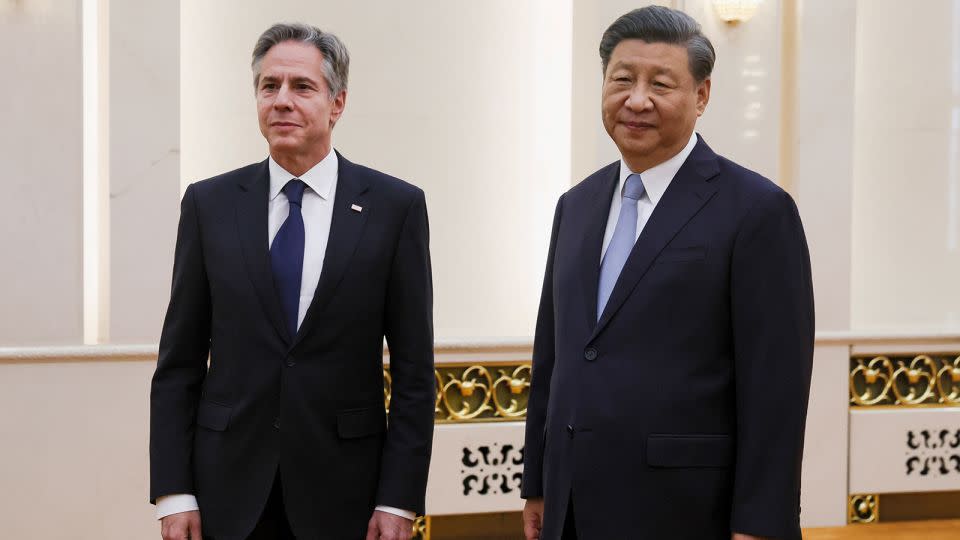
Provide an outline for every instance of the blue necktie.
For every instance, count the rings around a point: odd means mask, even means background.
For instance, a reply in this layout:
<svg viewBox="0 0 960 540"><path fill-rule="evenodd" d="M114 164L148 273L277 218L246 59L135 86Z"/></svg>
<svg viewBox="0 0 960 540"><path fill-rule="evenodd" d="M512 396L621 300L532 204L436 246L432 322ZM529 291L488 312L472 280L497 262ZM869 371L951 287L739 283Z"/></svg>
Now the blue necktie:
<svg viewBox="0 0 960 540"><path fill-rule="evenodd" d="M289 214L274 237L270 251L271 263L276 290L277 290L291 339L296 337L305 242L305 236L302 212L302 199L306 184L295 177L284 186L283 191L289 202Z"/></svg>
<svg viewBox="0 0 960 540"><path fill-rule="evenodd" d="M597 303L597 319L599 320L607 303L623 267L636 242L636 236L638 213L638 201L646 191L639 174L630 174L625 182L622 194L622 203L617 223L614 232L601 263Z"/></svg>

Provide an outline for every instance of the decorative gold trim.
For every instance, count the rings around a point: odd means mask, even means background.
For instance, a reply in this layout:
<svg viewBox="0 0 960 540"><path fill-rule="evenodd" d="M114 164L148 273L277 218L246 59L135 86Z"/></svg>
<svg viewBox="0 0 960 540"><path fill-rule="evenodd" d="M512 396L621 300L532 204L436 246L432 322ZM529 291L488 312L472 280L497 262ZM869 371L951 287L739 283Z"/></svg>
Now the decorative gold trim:
<svg viewBox="0 0 960 540"><path fill-rule="evenodd" d="M383 390L384 398L384 406L386 411L389 412L390 407L390 403L392 395L392 377L389 371L385 365L383 369L384 386Z"/></svg>
<svg viewBox="0 0 960 540"><path fill-rule="evenodd" d="M457 375L446 370L442 373L449 379L441 388L442 403L448 414L445 420L464 421L473 420L485 412L495 410L490 405L493 383L489 372L484 366L475 365L467 368ZM455 387L458 391L452 391Z"/></svg>
<svg viewBox="0 0 960 540"><path fill-rule="evenodd" d="M493 391L493 400L497 414L505 418L520 418L526 415L526 406L520 407L520 399L529 393L530 383L531 365L526 364L517 367L510 373L505 369L498 370L500 377L494 382ZM502 393L509 397L509 406L504 406L500 397Z"/></svg>
<svg viewBox="0 0 960 540"><path fill-rule="evenodd" d="M945 362L943 367L937 372L936 382L941 402L946 404L955 405L960 405L960 355L951 363Z"/></svg>
<svg viewBox="0 0 960 540"><path fill-rule="evenodd" d="M440 423L492 422L523 420L526 415L531 375L531 365L529 361L498 362L494 361L481 363L437 363L434 375L436 396L435 407L435 422ZM388 366L383 367L384 386L384 406L389 411L392 394L392 378Z"/></svg>
<svg viewBox="0 0 960 540"><path fill-rule="evenodd" d="M848 523L853 524L860 524L875 523L880 521L880 500L879 495L871 494L854 494L849 496L848 507Z"/></svg>
<svg viewBox="0 0 960 540"><path fill-rule="evenodd" d="M411 540L430 540L430 516L418 516L412 524L412 536Z"/></svg>
<svg viewBox="0 0 960 540"><path fill-rule="evenodd" d="M849 383L852 406L861 407L895 406L900 407L960 406L960 354L953 360L952 356L920 354L912 357L906 356L896 357L880 356L851 358Z"/></svg>

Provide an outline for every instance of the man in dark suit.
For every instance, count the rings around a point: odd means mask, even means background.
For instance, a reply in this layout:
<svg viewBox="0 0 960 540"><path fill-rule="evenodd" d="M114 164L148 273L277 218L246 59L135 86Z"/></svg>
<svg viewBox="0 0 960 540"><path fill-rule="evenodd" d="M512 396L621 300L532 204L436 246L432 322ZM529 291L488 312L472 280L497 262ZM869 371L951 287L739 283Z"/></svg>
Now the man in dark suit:
<svg viewBox="0 0 960 540"><path fill-rule="evenodd" d="M715 154L693 130L709 99L714 50L696 22L686 14L658 6L636 10L621 17L605 32L600 47L603 71L602 118L623 159L597 171L562 196L557 204L533 350L533 376L527 423L523 487L525 535L529 539L677 539L706 540L762 538L799 539L800 464L812 361L814 322L809 255L797 209L791 197L767 179Z"/></svg>
<svg viewBox="0 0 960 540"><path fill-rule="evenodd" d="M423 510L432 441L434 398L431 274L424 193L412 185L348 161L331 148L331 131L344 109L349 57L337 37L306 25L275 25L260 37L252 58L260 128L269 145L269 159L189 186L183 198L169 303L151 395L151 501L157 501L163 539L204 539L342 539L393 540L411 537L411 520ZM383 338L389 345L393 391L388 424L383 401Z"/></svg>

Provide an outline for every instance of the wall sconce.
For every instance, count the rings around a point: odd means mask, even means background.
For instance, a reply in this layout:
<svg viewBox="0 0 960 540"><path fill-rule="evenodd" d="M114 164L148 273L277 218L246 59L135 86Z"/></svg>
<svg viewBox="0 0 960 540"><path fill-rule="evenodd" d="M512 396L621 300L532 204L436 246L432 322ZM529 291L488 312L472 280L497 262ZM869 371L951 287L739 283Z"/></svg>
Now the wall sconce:
<svg viewBox="0 0 960 540"><path fill-rule="evenodd" d="M713 0L713 4L718 14L726 23L735 24L749 20L756 12L762 0Z"/></svg>

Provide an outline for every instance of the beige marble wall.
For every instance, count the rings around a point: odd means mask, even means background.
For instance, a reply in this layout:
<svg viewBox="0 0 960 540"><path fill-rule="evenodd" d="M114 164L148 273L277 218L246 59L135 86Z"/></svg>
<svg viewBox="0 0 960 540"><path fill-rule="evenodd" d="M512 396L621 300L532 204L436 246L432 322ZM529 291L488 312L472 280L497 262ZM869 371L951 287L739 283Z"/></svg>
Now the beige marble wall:
<svg viewBox="0 0 960 540"><path fill-rule="evenodd" d="M4 51L0 114L4 127L0 131L0 156L4 165L3 196L0 200L0 226L3 254L0 272L0 343L11 345L78 343L83 340L82 319L82 94L80 0L49 0L44 2L28 0L15 3L4 3L0 12L0 50Z"/></svg>
<svg viewBox="0 0 960 540"><path fill-rule="evenodd" d="M0 513L3 523L2 538L94 540L159 538L159 528L148 500L148 394L153 362L138 357L136 361L66 362L51 361L15 363L0 362L0 428L4 440L0 462Z"/></svg>
<svg viewBox="0 0 960 540"><path fill-rule="evenodd" d="M927 0L906 11L903 3L890 0L861 0L858 14L855 118L852 293L853 325L859 330L960 329L960 134L960 2L953 0Z"/></svg>
<svg viewBox="0 0 960 540"><path fill-rule="evenodd" d="M855 0L839 0L830 2L799 2L797 12L796 74L795 129L791 136L794 193L800 209L811 254L818 331L844 331L850 329L851 251L851 225L853 162L855 134L853 120L854 101L855 45L858 12Z"/></svg>
<svg viewBox="0 0 960 540"><path fill-rule="evenodd" d="M109 343L157 343L168 296L180 197L179 161L179 1L150 2L143 0L111 1L109 21L110 65L110 169L109 302Z"/></svg>

